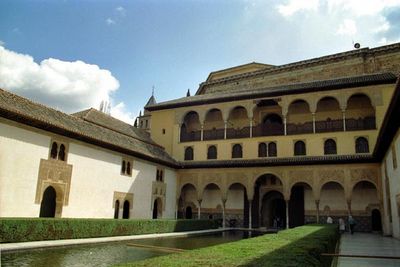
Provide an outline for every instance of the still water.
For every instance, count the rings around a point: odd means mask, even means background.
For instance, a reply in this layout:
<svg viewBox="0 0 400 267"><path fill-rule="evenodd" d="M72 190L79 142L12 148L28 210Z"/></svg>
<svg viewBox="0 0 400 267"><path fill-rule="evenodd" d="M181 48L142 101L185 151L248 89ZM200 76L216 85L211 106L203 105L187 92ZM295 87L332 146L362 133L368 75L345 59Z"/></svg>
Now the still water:
<svg viewBox="0 0 400 267"><path fill-rule="evenodd" d="M117 242L66 247L39 249L16 252L3 252L1 255L1 266L30 266L35 267L52 266L56 267L73 266L110 266L119 263L131 262L162 255L169 254L158 250L150 250L126 245L133 243L164 247L186 249L192 249L215 245L239 240L248 237L248 232L240 231L226 231L209 235L187 237L161 238L136 240Z"/></svg>

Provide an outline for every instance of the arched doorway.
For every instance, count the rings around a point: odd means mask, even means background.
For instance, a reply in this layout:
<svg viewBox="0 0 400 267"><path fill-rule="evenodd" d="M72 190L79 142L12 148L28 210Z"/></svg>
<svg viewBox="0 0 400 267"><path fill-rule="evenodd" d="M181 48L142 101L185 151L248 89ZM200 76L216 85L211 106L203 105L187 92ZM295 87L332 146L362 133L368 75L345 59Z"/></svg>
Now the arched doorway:
<svg viewBox="0 0 400 267"><path fill-rule="evenodd" d="M213 183L208 183L204 188L202 194L201 213L201 217L206 218L208 218L211 214L214 219L217 219L223 221L222 197L222 193L220 188L217 184Z"/></svg>
<svg viewBox="0 0 400 267"><path fill-rule="evenodd" d="M381 215L379 210L377 209L373 209L371 215L371 219L372 231L382 231Z"/></svg>
<svg viewBox="0 0 400 267"><path fill-rule="evenodd" d="M119 200L116 200L115 204L114 219L118 219L119 215L119 204L120 206Z"/></svg>
<svg viewBox="0 0 400 267"><path fill-rule="evenodd" d="M249 206L247 194L245 186L241 183L233 183L228 187L227 196L227 200L225 206L227 211L225 215L227 221L231 227L237 226L248 227Z"/></svg>
<svg viewBox="0 0 400 267"><path fill-rule="evenodd" d="M308 210L314 201L311 185L303 182L300 182L293 185L291 189L291 194L289 204L289 228L300 226L305 224L306 220L306 213L305 215L306 205Z"/></svg>
<svg viewBox="0 0 400 267"><path fill-rule="evenodd" d="M189 207L186 207L185 214L185 218L188 219L192 219L193 215L192 207L191 206L187 206Z"/></svg>
<svg viewBox="0 0 400 267"><path fill-rule="evenodd" d="M130 204L128 200L125 200L123 206L123 214L122 218L125 219L129 219L129 216Z"/></svg>
<svg viewBox="0 0 400 267"><path fill-rule="evenodd" d="M326 183L321 187L320 195L320 199L319 206L322 213L320 216L320 222L325 224L329 216L333 218L334 223L338 222L339 218L345 218L348 216L348 212L346 200L345 196L344 187L338 182L334 181L330 181Z"/></svg>
<svg viewBox="0 0 400 267"><path fill-rule="evenodd" d="M180 193L180 197L178 203L178 218L183 219L183 218L187 218L186 215L186 208L190 206L192 210L192 219L193 217L193 212L198 212L198 196L196 188L193 184L187 183L182 188Z"/></svg>
<svg viewBox="0 0 400 267"><path fill-rule="evenodd" d="M153 213L152 217L153 219L157 219L157 218L161 217L162 214L161 213L162 204L160 198L158 198L154 200L153 209Z"/></svg>
<svg viewBox="0 0 400 267"><path fill-rule="evenodd" d="M44 191L40 209L40 213L39 217L55 217L56 205L56 193L55 189L51 186L48 186L45 191Z"/></svg>
<svg viewBox="0 0 400 267"><path fill-rule="evenodd" d="M277 229L282 229L286 228L286 204L283 196L281 192L275 191L270 191L263 196L261 207L261 226L268 229L273 228Z"/></svg>

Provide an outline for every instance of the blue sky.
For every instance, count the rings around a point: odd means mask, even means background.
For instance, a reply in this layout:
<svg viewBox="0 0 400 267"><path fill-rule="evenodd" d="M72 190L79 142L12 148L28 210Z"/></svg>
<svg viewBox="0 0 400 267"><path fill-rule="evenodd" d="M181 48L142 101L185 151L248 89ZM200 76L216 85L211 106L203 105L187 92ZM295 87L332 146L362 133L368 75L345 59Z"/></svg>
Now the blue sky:
<svg viewBox="0 0 400 267"><path fill-rule="evenodd" d="M111 104L111 114L130 123L150 97L153 84L157 101L164 101L184 96L188 87L194 94L200 82L204 81L210 72L254 61L264 63L278 65L353 49L353 42L360 42L363 47L374 47L400 41L400 0L302 0L238 1L99 1L31 1L1 0L0 8L0 87L17 93L67 112L72 112L92 106L98 108L100 100L108 100Z"/></svg>

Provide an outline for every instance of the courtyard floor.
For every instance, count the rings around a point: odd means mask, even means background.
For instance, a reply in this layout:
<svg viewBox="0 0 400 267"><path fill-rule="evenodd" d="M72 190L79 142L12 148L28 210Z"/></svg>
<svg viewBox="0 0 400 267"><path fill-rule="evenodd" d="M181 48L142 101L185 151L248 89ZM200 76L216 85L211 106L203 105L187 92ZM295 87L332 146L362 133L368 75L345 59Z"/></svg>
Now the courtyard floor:
<svg viewBox="0 0 400 267"><path fill-rule="evenodd" d="M390 237L385 237L379 234L367 233L355 233L352 235L346 233L341 236L339 254L343 254L375 256L381 256L400 257L400 240ZM337 266L340 267L360 267L358 266L369 267L382 266L389 267L400 266L400 259L387 259L365 258L339 257Z"/></svg>

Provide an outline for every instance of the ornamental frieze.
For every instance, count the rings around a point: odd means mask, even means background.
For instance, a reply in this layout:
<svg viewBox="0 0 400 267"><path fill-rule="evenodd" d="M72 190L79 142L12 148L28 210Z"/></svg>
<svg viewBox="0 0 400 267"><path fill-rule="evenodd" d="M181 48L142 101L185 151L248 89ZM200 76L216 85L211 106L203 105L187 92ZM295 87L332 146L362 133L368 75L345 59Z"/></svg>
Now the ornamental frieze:
<svg viewBox="0 0 400 267"><path fill-rule="evenodd" d="M368 180L373 182L376 183L378 176L377 169L375 168L361 168L357 169L354 169L350 170L350 175L352 184L354 184L360 181L364 180Z"/></svg>
<svg viewBox="0 0 400 267"><path fill-rule="evenodd" d="M321 185L325 184L327 182L334 181L344 184L344 170L319 170L317 173L317 177L315 177L319 180Z"/></svg>

